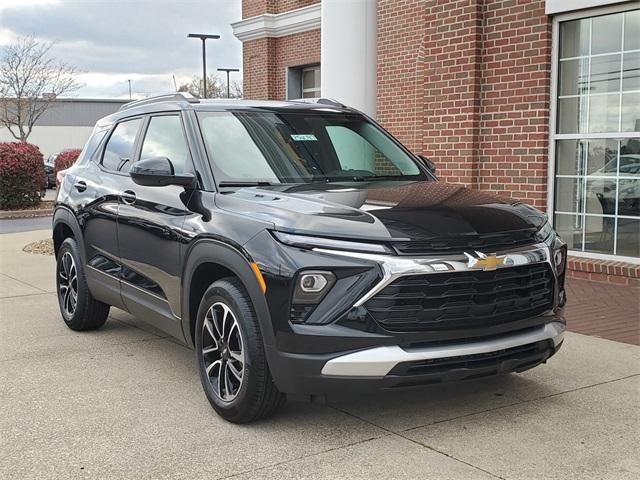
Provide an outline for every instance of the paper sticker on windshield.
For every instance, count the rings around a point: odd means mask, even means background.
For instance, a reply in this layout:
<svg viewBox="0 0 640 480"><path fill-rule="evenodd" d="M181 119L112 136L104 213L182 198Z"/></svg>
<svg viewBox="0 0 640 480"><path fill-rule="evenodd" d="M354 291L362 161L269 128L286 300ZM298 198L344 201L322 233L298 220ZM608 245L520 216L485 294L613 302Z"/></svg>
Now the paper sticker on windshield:
<svg viewBox="0 0 640 480"><path fill-rule="evenodd" d="M291 138L295 141L317 141L317 139L315 135L311 134L291 134Z"/></svg>

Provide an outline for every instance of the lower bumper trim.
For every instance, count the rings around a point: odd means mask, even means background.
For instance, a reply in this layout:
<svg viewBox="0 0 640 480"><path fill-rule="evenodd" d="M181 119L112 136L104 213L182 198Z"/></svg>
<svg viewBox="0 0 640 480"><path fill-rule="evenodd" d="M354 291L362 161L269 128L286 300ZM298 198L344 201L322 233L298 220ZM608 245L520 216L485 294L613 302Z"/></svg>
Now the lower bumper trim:
<svg viewBox="0 0 640 480"><path fill-rule="evenodd" d="M552 341L555 349L564 339L565 324L558 322L551 322L541 327L523 332L479 341L459 343L412 349L404 349L399 346L384 346L371 348L340 356L327 361L320 372L325 376L384 377L398 364L407 362L458 357L488 353L529 344L546 340Z"/></svg>

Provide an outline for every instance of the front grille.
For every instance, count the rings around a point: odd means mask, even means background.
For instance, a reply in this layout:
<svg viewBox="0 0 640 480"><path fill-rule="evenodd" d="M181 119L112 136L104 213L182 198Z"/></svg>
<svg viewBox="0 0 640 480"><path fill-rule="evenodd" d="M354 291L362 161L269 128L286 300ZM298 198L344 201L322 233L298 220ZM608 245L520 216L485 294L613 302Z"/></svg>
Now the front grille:
<svg viewBox="0 0 640 480"><path fill-rule="evenodd" d="M521 246L530 245L535 242L535 230L522 230L503 233L482 234L466 236L446 237L440 237L436 239L428 240L420 240L404 242L394 242L393 247L399 255L444 254L459 254L476 250L488 252L494 252L506 250Z"/></svg>
<svg viewBox="0 0 640 480"><path fill-rule="evenodd" d="M394 281L365 303L366 309L381 326L391 331L427 331L458 330L497 325L529 318L540 314L553 307L553 275L547 263L504 268L492 271L451 272L403 277Z"/></svg>

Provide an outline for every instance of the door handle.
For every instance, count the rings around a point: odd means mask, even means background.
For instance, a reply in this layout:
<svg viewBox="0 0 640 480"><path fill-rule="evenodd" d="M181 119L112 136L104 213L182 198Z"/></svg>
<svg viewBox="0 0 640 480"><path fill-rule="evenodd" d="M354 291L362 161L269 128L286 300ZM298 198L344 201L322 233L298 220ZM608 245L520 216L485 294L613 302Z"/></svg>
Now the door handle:
<svg viewBox="0 0 640 480"><path fill-rule="evenodd" d="M74 183L74 186L78 192L83 192L87 189L87 185L85 181L79 180Z"/></svg>
<svg viewBox="0 0 640 480"><path fill-rule="evenodd" d="M122 192L121 197L124 204L130 205L134 204L136 200L136 193L130 190L127 190Z"/></svg>

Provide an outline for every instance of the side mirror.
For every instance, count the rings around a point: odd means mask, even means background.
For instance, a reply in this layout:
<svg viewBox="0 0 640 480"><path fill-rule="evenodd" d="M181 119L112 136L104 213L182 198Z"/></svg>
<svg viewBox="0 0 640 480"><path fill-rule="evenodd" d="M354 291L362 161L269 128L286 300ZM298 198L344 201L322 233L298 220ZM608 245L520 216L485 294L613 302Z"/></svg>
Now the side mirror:
<svg viewBox="0 0 640 480"><path fill-rule="evenodd" d="M195 176L190 173L176 175L172 162L167 157L153 157L148 159L140 160L132 165L129 172L131 177L136 184L144 186L161 186L176 185L190 187L195 184Z"/></svg>
<svg viewBox="0 0 640 480"><path fill-rule="evenodd" d="M431 173L435 175L437 168L435 164L428 158L422 155L417 155L429 171Z"/></svg>

